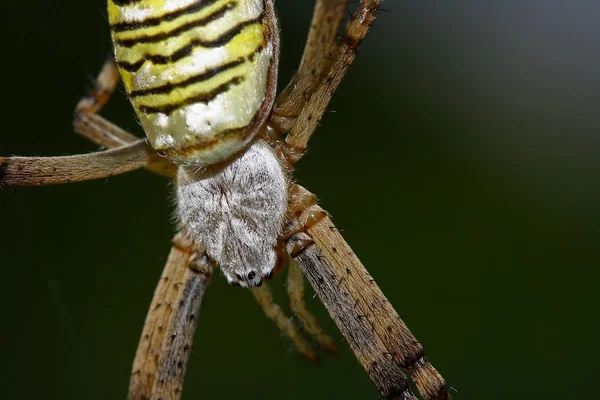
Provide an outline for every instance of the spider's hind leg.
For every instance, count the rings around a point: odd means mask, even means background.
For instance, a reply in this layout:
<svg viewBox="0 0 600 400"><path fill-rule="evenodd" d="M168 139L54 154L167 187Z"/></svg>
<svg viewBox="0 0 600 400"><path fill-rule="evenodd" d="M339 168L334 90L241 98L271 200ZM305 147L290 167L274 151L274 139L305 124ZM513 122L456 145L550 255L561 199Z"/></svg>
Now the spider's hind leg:
<svg viewBox="0 0 600 400"><path fill-rule="evenodd" d="M346 13L349 0L318 0L315 5L313 16L305 48L299 68L285 90L278 98L270 126L272 131L270 134L275 140L290 130L305 104L310 98L323 77L322 75L329 62L330 52L334 43L341 22Z"/></svg>
<svg viewBox="0 0 600 400"><path fill-rule="evenodd" d="M288 267L288 272L287 289L291 308L300 321L304 330L316 339L320 346L328 353L332 355L337 354L337 349L332 338L325 333L312 314L308 310L304 298L304 277L302 271L290 257L290 263Z"/></svg>
<svg viewBox="0 0 600 400"><path fill-rule="evenodd" d="M310 361L314 363L319 363L319 358L315 351L306 341L299 331L293 319L287 316L280 307L274 300L270 289L267 283L263 281L262 286L251 288L251 292L267 317L272 320L287 338L292 341L295 348Z"/></svg>
<svg viewBox="0 0 600 400"><path fill-rule="evenodd" d="M105 61L97 77L93 88L80 100L75 108L73 124L77 132L91 141L107 148L113 148L122 146L138 139L138 138L105 119L98 114L111 98L120 80L120 75L116 63L111 55Z"/></svg>
<svg viewBox="0 0 600 400"><path fill-rule="evenodd" d="M285 258L288 263L288 269L287 290L292 310L300 321L305 331L315 338L321 347L328 353L333 355L337 353L337 349L331 337L327 335L317 322L314 316L308 310L304 298L304 286L302 270L297 266L293 260L295 250L301 252L315 243L311 242L298 242L297 248L293 250L291 256L285 252ZM286 222L286 227L281 239L285 244L293 236L307 229L307 224L311 224L321 219L322 215L317 215L309 216L307 221L300 222L299 217L308 208L317 203L314 195L296 185L291 185L290 190L290 219Z"/></svg>
<svg viewBox="0 0 600 400"><path fill-rule="evenodd" d="M78 103L75 109L73 125L77 133L95 143L108 149L119 148L130 144L140 139L140 138L128 132L104 118L98 114L109 101L119 82L120 76L116 63L113 58L109 55L98 75L94 86ZM157 156L145 167L154 173L173 178L176 170L175 166L167 160Z"/></svg>
<svg viewBox="0 0 600 400"><path fill-rule="evenodd" d="M120 75L115 61L112 56L109 56L104 63L102 68L96 79L94 87L78 102L75 111L76 115L81 113L92 114L96 114L107 104L115 90L120 78Z"/></svg>
<svg viewBox="0 0 600 400"><path fill-rule="evenodd" d="M282 143L278 143L278 156L283 164L289 169L302 158L307 148L308 142L318 125L332 97L355 58L358 47L375 19L380 0L361 0L357 10L350 19L338 43L331 48L331 53L321 65L321 69L314 80L309 78L309 82L313 82L309 90L302 92L302 101L293 102L289 99L297 99L291 94L279 101L272 118L270 137L274 136L278 129L281 133L289 132ZM280 117L286 104L294 105L297 103L301 105L293 107L295 113L285 117ZM330 47L326 46L321 48L329 52ZM277 120L278 115L283 122ZM335 0L329 3L334 4Z"/></svg>

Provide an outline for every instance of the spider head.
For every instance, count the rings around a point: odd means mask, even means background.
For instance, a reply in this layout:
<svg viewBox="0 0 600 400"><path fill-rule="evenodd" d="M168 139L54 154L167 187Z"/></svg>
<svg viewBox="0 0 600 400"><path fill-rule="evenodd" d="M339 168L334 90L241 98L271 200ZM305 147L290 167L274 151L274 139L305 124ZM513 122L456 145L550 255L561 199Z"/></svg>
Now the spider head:
<svg viewBox="0 0 600 400"><path fill-rule="evenodd" d="M243 275L238 273L235 274L232 280L231 277L227 276L228 283L234 286L242 286L248 288L260 286L263 284L261 279L255 270L251 270L247 275Z"/></svg>
<svg viewBox="0 0 600 400"><path fill-rule="evenodd" d="M225 262L221 264L221 270L226 277L229 284L242 287L249 288L261 286L263 280L272 277L277 261L277 253L272 249L255 242L254 246L243 246L245 251L235 254L242 259L237 259L232 263ZM223 260L232 260L228 256Z"/></svg>

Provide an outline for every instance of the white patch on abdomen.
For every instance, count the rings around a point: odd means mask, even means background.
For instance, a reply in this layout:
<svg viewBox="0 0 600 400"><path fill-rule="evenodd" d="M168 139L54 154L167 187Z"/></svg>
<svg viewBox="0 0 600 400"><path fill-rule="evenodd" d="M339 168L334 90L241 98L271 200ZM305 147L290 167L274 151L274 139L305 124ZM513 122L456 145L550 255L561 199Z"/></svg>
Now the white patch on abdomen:
<svg viewBox="0 0 600 400"><path fill-rule="evenodd" d="M156 6L148 6L145 1L140 4L130 7L122 7L122 18L119 22L130 22L141 21L154 16L157 15ZM178 10L198 2L200 0L166 0L163 5L161 14Z"/></svg>

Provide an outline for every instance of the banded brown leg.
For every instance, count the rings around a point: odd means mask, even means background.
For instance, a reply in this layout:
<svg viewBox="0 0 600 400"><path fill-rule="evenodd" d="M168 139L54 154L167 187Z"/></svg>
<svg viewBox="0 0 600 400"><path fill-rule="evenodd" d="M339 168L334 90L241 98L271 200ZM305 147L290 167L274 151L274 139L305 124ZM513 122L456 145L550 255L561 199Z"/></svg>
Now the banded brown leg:
<svg viewBox="0 0 600 400"><path fill-rule="evenodd" d="M119 81L119 74L113 59L109 58L104 64L93 89L77 104L75 115L76 130L89 139L114 150L79 155L55 157L16 157L0 158L0 186L33 186L72 183L109 177L144 167L164 175L174 174L174 169L170 164L163 161L144 141L124 131L96 114L109 100Z"/></svg>
<svg viewBox="0 0 600 400"><path fill-rule="evenodd" d="M157 399L177 399L181 396L188 359L191 352L193 339L205 291L209 284L215 267L214 262L204 254L198 251L197 246L181 233L174 238L174 243L153 298L146 319L134 362L128 396L128 400Z"/></svg>
<svg viewBox="0 0 600 400"><path fill-rule="evenodd" d="M74 126L77 132L83 136L100 145L110 149L117 148L124 146L137 140L146 140L140 139L97 114L87 114L83 113L78 115L74 122ZM166 159L157 155L155 151L147 144L149 151L154 152L155 156L152 160L145 168L157 174L172 178L176 175L177 166Z"/></svg>
<svg viewBox="0 0 600 400"><path fill-rule="evenodd" d="M315 7L307 40L299 68L285 90L279 96L272 116L271 133L277 139L284 133L288 132L300 112L312 94L322 78L323 72L330 61L330 52L334 43L341 21L345 14L349 0L318 0Z"/></svg>
<svg viewBox="0 0 600 400"><path fill-rule="evenodd" d="M341 38L332 51L331 60L323 74L322 80L294 122L282 146L279 147L280 157L287 165L291 167L300 160L306 151L307 143L317 127L332 97L342 80L347 70L355 59L357 48L368 32L370 27L374 20L380 0L362 0L358 9L349 21Z"/></svg>
<svg viewBox="0 0 600 400"><path fill-rule="evenodd" d="M76 131L83 136L95 143L110 148L119 147L138 139L137 137L98 115L98 114L108 102L112 96L120 80L120 75L116 64L112 56L109 56L104 63L97 77L93 87L78 103L75 108L74 119L73 123Z"/></svg>
<svg viewBox="0 0 600 400"><path fill-rule="evenodd" d="M98 114L111 98L117 86L120 79L120 75L115 61L112 56L109 56L104 63L96 79L94 87L80 100L75 108L75 112L73 124L76 131L83 136L95 143L110 149L120 147L139 139L139 138L107 120ZM173 177L176 172L176 166L164 158L160 158L146 167L155 173L169 177Z"/></svg>
<svg viewBox="0 0 600 400"><path fill-rule="evenodd" d="M273 321L281 331L293 344L299 353L306 357L310 361L314 363L319 362L319 357L310 345L306 341L297 327L293 319L286 315L281 308L274 300L270 289L267 283L263 281L262 286L250 289L253 295L267 317ZM325 334L314 318L307 309L304 300L303 278L301 270L296 265L289 265L287 285L291 308L305 331L315 338L321 347L330 354L336 354L336 348L331 338Z"/></svg>
<svg viewBox="0 0 600 400"><path fill-rule="evenodd" d="M359 360L384 397L392 399L417 399L411 392L406 374L410 376L424 400L445 400L450 398L445 381L424 356L423 348L406 326L373 279L345 241L324 210L317 206L314 195L297 185L292 185L292 209L298 233L292 236L288 242L288 251L293 259L298 263Z"/></svg>
<svg viewBox="0 0 600 400"><path fill-rule="evenodd" d="M76 114L82 113L93 114L97 113L107 104L115 90L120 79L120 75L116 64L111 54L105 61L96 79L94 86L78 103L75 110Z"/></svg>
<svg viewBox="0 0 600 400"><path fill-rule="evenodd" d="M293 312L298 318L304 330L317 340L321 348L331 355L337 354L337 349L331 337L325 333L312 314L308 310L304 298L304 277L301 268L290 258L288 269L287 290L291 308Z"/></svg>
<svg viewBox="0 0 600 400"><path fill-rule="evenodd" d="M90 180L106 178L148 166L162 161L155 151L148 146L144 140L137 140L125 146L115 149L87 154L52 157L0 157L0 186L35 186L72 183Z"/></svg>
<svg viewBox="0 0 600 400"><path fill-rule="evenodd" d="M267 283L264 281L260 287L250 288L251 292L267 317L272 320L286 337L291 341L298 352L304 356L310 361L314 363L319 363L319 358L315 351L307 342L301 334L292 318L288 317L274 300L271 292Z"/></svg>

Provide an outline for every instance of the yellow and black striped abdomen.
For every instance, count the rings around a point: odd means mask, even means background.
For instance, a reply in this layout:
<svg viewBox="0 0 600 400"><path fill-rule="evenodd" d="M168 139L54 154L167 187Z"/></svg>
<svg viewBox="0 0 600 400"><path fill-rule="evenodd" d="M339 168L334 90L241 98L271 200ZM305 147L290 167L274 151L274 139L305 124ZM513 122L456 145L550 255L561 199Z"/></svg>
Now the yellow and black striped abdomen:
<svg viewBox="0 0 600 400"><path fill-rule="evenodd" d="M224 160L245 146L252 138L266 118L273 104L277 66L278 39L272 0L108 0L108 8L116 59L128 96L153 147L180 163L196 165L210 164Z"/></svg>

